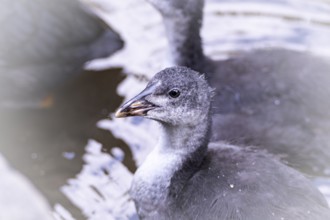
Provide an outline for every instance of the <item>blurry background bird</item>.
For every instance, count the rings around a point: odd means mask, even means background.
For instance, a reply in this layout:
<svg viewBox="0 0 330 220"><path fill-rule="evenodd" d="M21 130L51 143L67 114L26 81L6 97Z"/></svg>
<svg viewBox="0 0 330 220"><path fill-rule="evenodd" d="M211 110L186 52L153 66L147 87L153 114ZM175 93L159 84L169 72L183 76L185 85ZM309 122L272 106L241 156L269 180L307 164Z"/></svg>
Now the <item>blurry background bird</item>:
<svg viewBox="0 0 330 220"><path fill-rule="evenodd" d="M123 46L123 43L118 34L113 31L101 20L97 17L86 7L76 0L72 1L64 0L55 1L49 0L42 0L30 1L26 0L20 1L1 0L0 17L1 32L0 41L0 107L27 106L37 105L36 101L40 101L40 105L47 106L47 99L51 92L62 84L67 82L80 73L85 62L92 59L103 57L107 57Z"/></svg>

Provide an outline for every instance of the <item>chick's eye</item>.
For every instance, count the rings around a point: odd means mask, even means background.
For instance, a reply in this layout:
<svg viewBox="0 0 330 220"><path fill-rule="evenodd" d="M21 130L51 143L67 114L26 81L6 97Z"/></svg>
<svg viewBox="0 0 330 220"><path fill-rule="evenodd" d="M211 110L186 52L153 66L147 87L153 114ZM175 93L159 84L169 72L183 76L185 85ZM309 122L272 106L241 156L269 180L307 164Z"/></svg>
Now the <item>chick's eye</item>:
<svg viewBox="0 0 330 220"><path fill-rule="evenodd" d="M169 96L173 98L177 98L180 94L180 91L177 89L173 89L168 92Z"/></svg>

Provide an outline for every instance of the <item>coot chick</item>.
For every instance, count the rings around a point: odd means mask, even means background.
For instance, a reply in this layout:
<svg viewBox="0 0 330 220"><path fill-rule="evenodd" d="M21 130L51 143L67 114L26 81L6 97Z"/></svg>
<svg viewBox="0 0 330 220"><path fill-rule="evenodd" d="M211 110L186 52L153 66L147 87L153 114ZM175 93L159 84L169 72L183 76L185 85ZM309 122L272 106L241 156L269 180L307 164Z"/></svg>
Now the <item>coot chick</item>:
<svg viewBox="0 0 330 220"><path fill-rule="evenodd" d="M242 53L227 60L219 61L210 60L203 52L202 41L200 33L203 17L203 10L204 0L170 0L166 1L154 0L148 0L161 13L166 29L171 54L174 65L185 66L206 74L210 85L216 89L213 106L217 109L213 126L220 131L212 139L217 140L224 140L232 144L257 146L282 157L289 165L311 175L330 176L330 110L330 104L329 100L330 94L330 62L323 58L306 53L283 49L278 49L259 50Z"/></svg>
<svg viewBox="0 0 330 220"><path fill-rule="evenodd" d="M207 82L199 73L184 67L172 67L164 70L156 74L141 93L120 107L115 117L142 116L158 121L161 128L161 136L158 144L135 174L130 192L136 206L138 214L141 219L246 219L254 220L277 219L330 219L330 211L326 202L322 195L304 176L293 169L284 165L272 156L263 151L247 147L243 148L221 142L210 143L211 127L211 102L213 90L209 87Z"/></svg>

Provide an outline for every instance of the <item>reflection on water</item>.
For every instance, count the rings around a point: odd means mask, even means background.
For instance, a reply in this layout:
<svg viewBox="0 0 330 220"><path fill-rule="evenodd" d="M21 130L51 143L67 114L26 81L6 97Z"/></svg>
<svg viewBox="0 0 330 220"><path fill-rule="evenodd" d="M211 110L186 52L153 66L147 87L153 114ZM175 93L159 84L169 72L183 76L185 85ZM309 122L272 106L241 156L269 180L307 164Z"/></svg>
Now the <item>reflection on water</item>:
<svg viewBox="0 0 330 220"><path fill-rule="evenodd" d="M127 194L133 172L144 159L156 141L157 127L153 122L139 118L132 118L116 120L107 118L123 100L117 93L125 99L131 97L143 88L149 77L159 70L169 65L163 28L160 17L155 10L144 1L126 0L120 1L84 0L116 30L120 33L125 42L125 48L112 57L89 63L88 68L97 70L84 72L77 77L71 79L56 89L44 102L44 108L1 108L0 136L1 152L12 166L27 176L55 208L55 212L61 212L62 219L71 219L70 214L76 219L136 219L133 206ZM206 3L204 28L202 32L206 53L214 59L224 58L231 54L250 49L277 46L303 51L309 51L330 57L330 5L323 1L270 1L210 0ZM318 180L317 185L321 186L322 191L330 196L328 180ZM67 217L64 216L62 208L68 210ZM119 67L124 69L114 69Z"/></svg>
<svg viewBox="0 0 330 220"><path fill-rule="evenodd" d="M85 164L84 164L81 172L77 175L75 179L70 179L67 186L62 187L63 192L75 205L81 209L84 215L91 219L115 219L119 217L123 219L136 219L136 215L133 202L130 199L127 190L129 188L132 178L132 173L123 165L119 159L107 153L102 152L102 146L101 144L91 140L86 147L86 153L83 158Z"/></svg>

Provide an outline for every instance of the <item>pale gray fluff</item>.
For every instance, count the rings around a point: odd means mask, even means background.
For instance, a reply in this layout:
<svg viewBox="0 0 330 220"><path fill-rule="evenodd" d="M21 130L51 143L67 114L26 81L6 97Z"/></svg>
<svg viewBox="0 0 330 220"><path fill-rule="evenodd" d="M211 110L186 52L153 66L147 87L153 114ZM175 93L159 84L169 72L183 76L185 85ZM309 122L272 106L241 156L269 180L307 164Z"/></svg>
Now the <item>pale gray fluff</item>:
<svg viewBox="0 0 330 220"><path fill-rule="evenodd" d="M172 67L157 73L149 83L145 91L149 91L148 95L142 98L157 107L146 112L146 117L157 120L162 128L162 134L158 144L135 174L130 193L135 203L140 219L225 219L236 220L240 219L255 220L281 219L300 220L326 220L330 219L330 210L324 198L308 179L293 169L284 165L272 156L261 150L257 150L250 147L243 148L221 142L209 143L211 123L211 102L213 90L209 87L206 80L198 73L185 67ZM177 97L171 97L169 92L174 89L180 93Z"/></svg>
<svg viewBox="0 0 330 220"><path fill-rule="evenodd" d="M243 52L227 60L214 62L207 58L203 53L202 42L200 35L200 29L202 25L204 0L148 0L162 15L166 29L170 49L174 64L180 66L185 66L206 74L209 83L216 89L213 108L214 116L214 129L219 131L213 135L213 140L224 140L230 144L251 145L265 149L269 152L280 156L289 165L311 175L330 176L330 104L329 100L330 94L330 62L322 58L306 53L274 48L249 52Z"/></svg>

